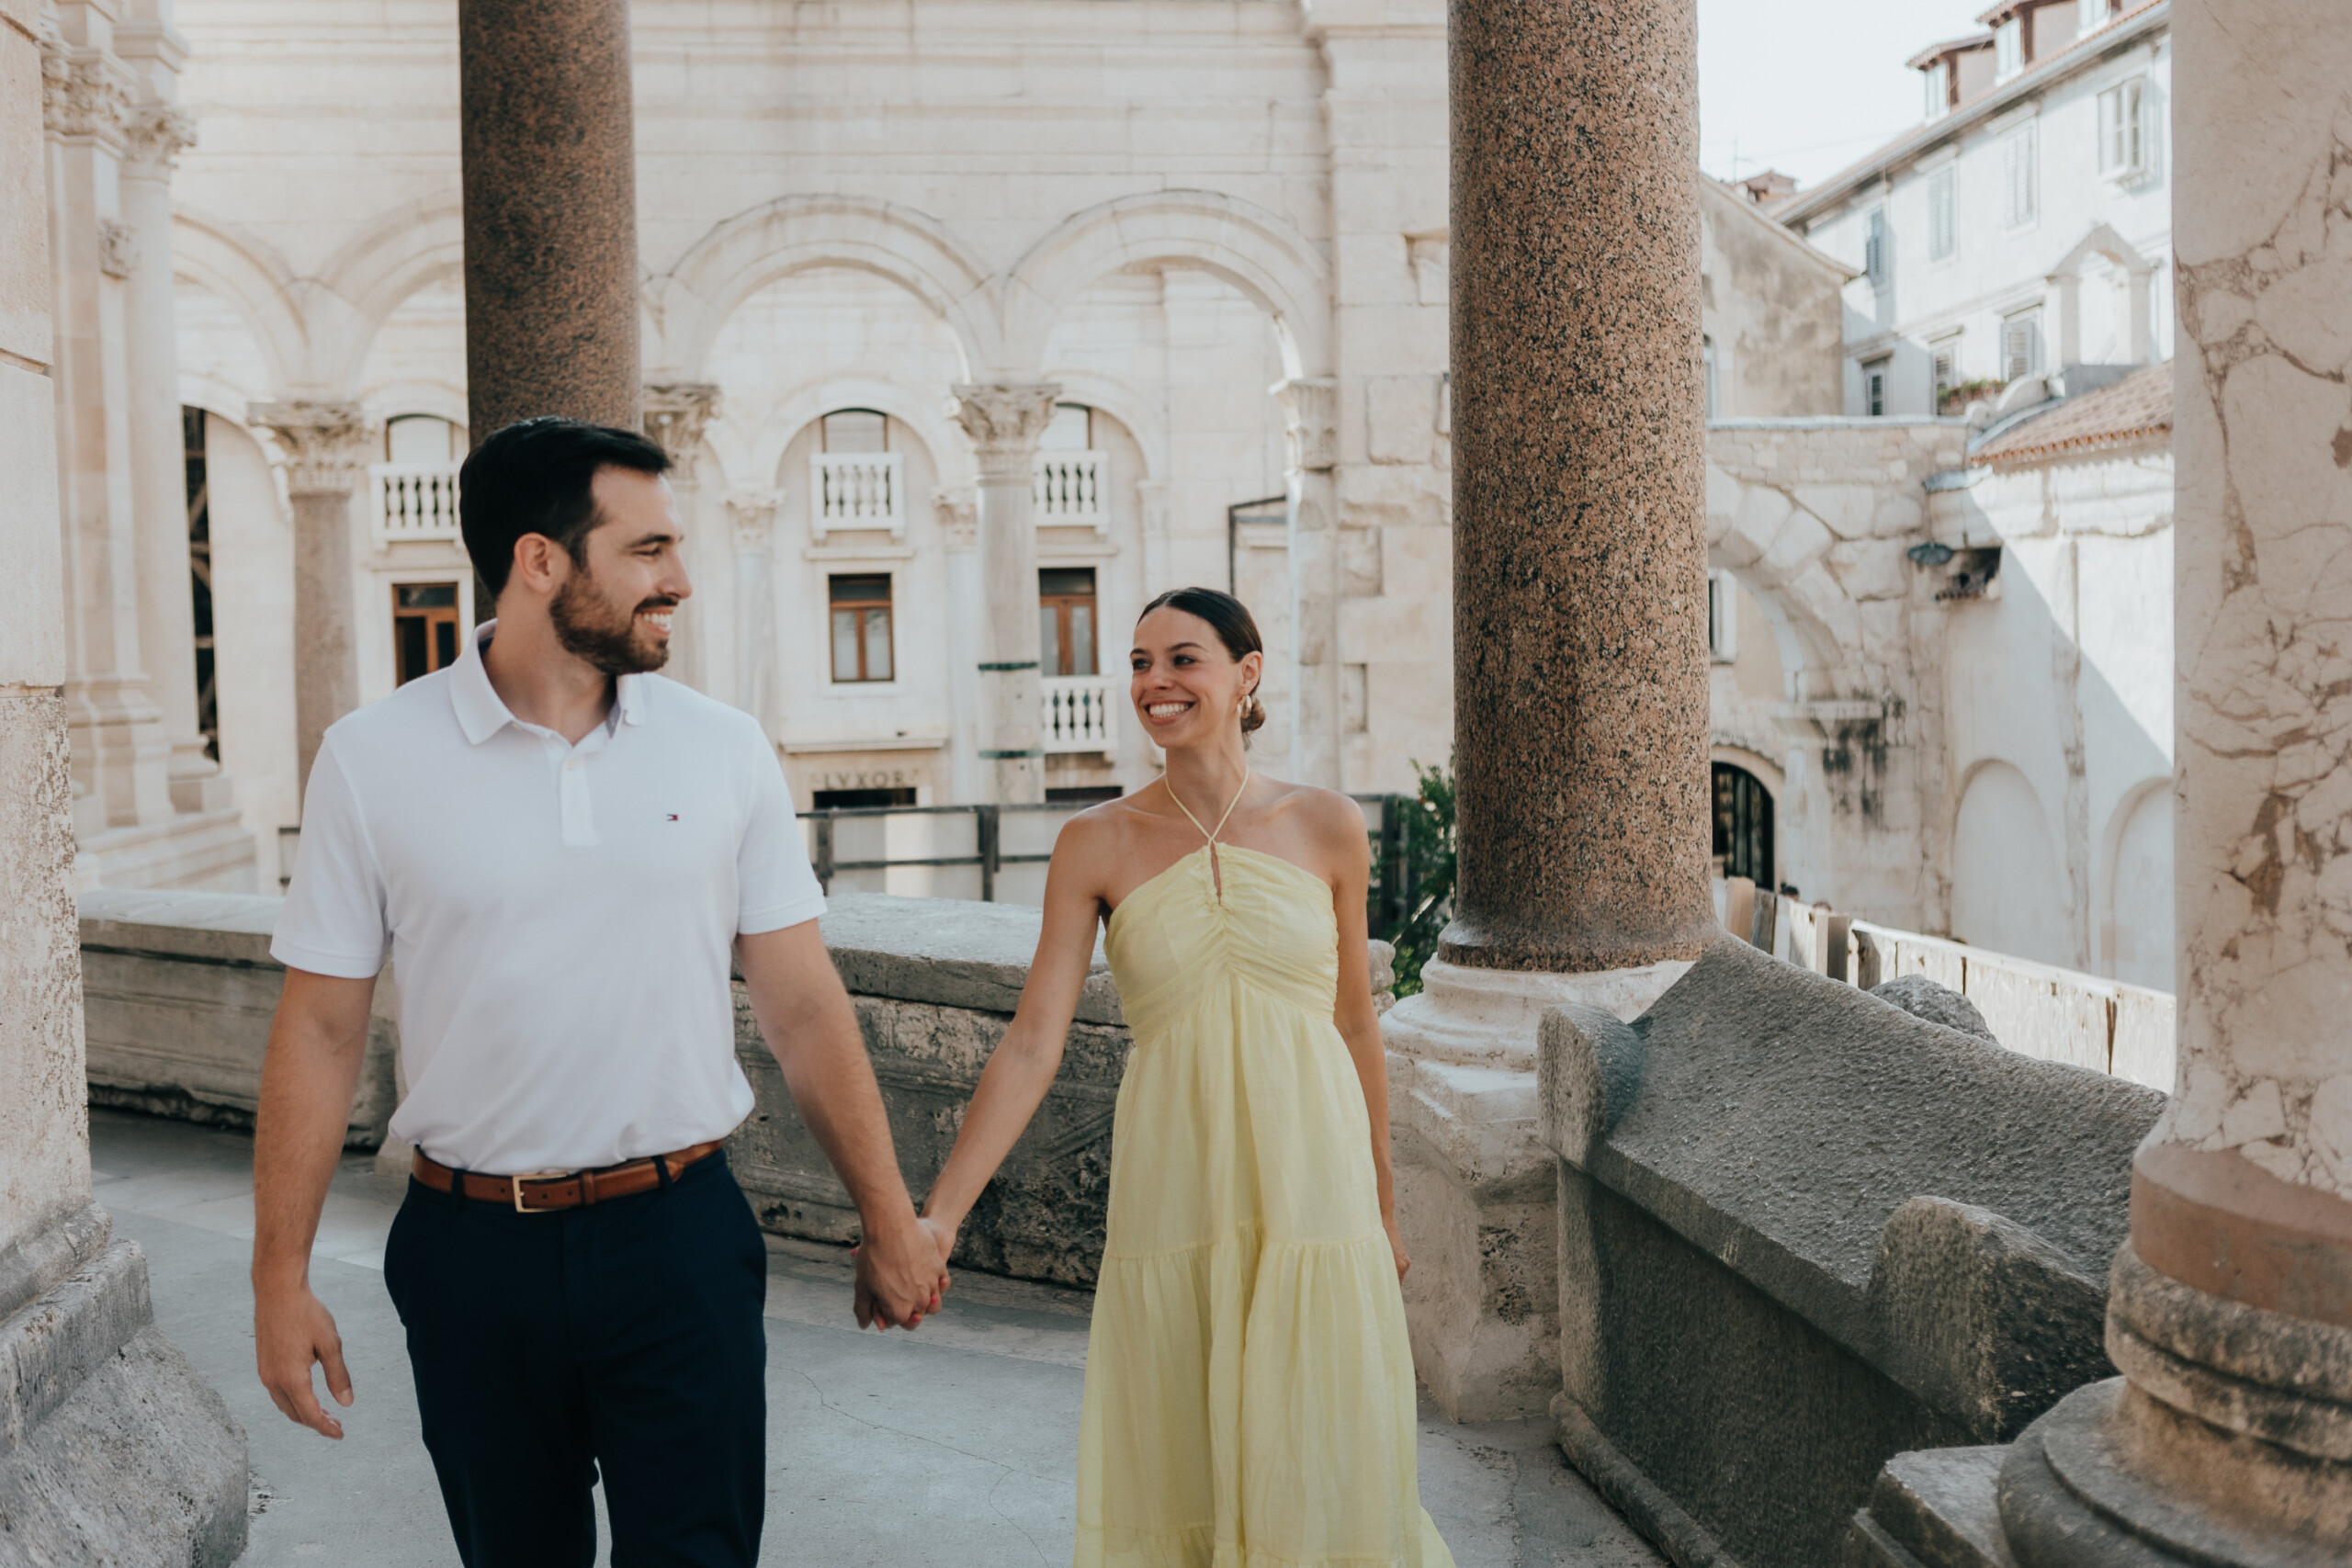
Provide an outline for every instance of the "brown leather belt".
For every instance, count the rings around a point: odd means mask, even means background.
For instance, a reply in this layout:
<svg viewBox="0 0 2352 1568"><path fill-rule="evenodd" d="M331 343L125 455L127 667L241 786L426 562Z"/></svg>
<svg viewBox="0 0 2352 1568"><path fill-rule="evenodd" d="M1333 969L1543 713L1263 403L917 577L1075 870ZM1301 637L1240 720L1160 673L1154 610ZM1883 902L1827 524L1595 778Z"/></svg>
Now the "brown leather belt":
<svg viewBox="0 0 2352 1568"><path fill-rule="evenodd" d="M504 1176L457 1171L430 1159L421 1149L414 1151L412 1168L414 1179L433 1190L511 1207L518 1213L574 1208L639 1193L663 1184L662 1167L672 1180L723 1146L723 1140L713 1140L664 1155L647 1156L600 1168L569 1172L543 1172Z"/></svg>

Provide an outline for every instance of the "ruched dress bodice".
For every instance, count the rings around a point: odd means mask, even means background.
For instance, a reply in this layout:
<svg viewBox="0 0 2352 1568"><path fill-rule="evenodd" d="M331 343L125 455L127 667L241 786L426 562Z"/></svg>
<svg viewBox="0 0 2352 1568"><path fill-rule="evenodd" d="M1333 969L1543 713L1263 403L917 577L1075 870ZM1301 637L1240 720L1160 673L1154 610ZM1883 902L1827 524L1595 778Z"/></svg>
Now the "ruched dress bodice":
<svg viewBox="0 0 2352 1568"><path fill-rule="evenodd" d="M1078 1568L1451 1567L1451 1558L1417 1498L1415 1385L1398 1285L1379 1211L1365 1101L1353 1061L1334 1023L1339 939L1329 886L1274 854L1222 844L1199 850L1127 895L1109 919L1105 949L1136 1043L1117 1102L1105 1250L1090 1344L1080 1463Z"/></svg>

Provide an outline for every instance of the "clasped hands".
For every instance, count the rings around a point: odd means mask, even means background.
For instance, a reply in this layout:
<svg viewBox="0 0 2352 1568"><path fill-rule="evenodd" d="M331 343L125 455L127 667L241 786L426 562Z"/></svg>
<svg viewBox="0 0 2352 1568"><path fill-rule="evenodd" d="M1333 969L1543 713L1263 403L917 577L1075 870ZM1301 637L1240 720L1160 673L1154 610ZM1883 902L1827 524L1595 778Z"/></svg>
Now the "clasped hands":
<svg viewBox="0 0 2352 1568"><path fill-rule="evenodd" d="M956 1238L956 1228L908 1212L903 1218L886 1225L868 1228L860 1245L852 1250L854 1263L854 1308L859 1327L917 1329L925 1316L937 1311L951 1283L947 1264Z"/></svg>

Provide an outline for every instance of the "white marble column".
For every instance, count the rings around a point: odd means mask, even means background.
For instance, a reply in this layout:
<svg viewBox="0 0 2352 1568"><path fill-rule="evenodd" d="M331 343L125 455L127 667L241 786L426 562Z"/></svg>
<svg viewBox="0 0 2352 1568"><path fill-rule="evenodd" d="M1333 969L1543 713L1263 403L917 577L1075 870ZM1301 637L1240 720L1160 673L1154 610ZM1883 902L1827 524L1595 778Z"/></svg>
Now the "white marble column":
<svg viewBox="0 0 2352 1568"><path fill-rule="evenodd" d="M296 739L300 785L304 788L324 729L357 705L358 687L353 587L353 495L375 454L378 432L354 401L297 400L254 405L248 423L274 434L285 454L285 471L295 529L295 639Z"/></svg>
<svg viewBox="0 0 2352 1568"><path fill-rule="evenodd" d="M194 118L170 103L150 102L131 110L128 127L129 155L120 170L120 210L132 237L125 310L132 494L137 536L140 615L145 660L170 745L168 775L173 804L181 812L221 809L232 802L229 781L207 751L199 727L182 414L179 399L171 227L171 179L179 153L196 141Z"/></svg>
<svg viewBox="0 0 2352 1568"><path fill-rule="evenodd" d="M979 750L989 801L1000 804L1035 803L1044 800L1037 566L1034 510L1039 441L1052 416L1060 386L1047 383L957 384L956 417L974 444L978 471L978 535L987 613L978 663L983 722Z"/></svg>
<svg viewBox="0 0 2352 1568"><path fill-rule="evenodd" d="M988 617L978 547L978 500L973 488L943 486L933 491L933 501L944 547L948 600L948 646L958 650L982 647ZM951 663L948 687L954 735L948 752L948 801L982 802L995 764L982 762L978 756L986 727L982 718L982 678L976 660L957 659Z"/></svg>
<svg viewBox="0 0 2352 1568"><path fill-rule="evenodd" d="M2352 1561L2352 12L2290 0L2179 0L2172 119L2179 348L2175 363L2176 867L2179 1072L2171 1102L2133 1161L2131 1239L2111 1273L2106 1345L2122 1377L2076 1391L2028 1430L2002 1465L2000 1516L2010 1553L2021 1568L2060 1564L2269 1564Z"/></svg>
<svg viewBox="0 0 2352 1568"><path fill-rule="evenodd" d="M734 587L734 700L737 706L759 719L771 736L775 735L777 715L772 712L777 651L775 647L774 531L782 495L772 490L737 491L726 499L732 525Z"/></svg>
<svg viewBox="0 0 2352 1568"><path fill-rule="evenodd" d="M1293 780L1334 788L1342 787L1340 741L1343 724L1339 640L1340 561L1336 491L1338 390L1331 378L1293 378L1272 387L1285 416L1293 637L1295 641L1290 770Z"/></svg>

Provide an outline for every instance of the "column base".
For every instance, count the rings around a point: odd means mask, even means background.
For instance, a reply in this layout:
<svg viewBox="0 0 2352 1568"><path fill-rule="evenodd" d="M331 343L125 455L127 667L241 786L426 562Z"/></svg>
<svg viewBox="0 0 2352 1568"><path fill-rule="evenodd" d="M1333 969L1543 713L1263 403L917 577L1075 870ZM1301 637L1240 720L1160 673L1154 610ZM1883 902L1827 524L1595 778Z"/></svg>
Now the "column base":
<svg viewBox="0 0 2352 1568"><path fill-rule="evenodd" d="M243 1553L246 1539L248 1479L244 1436L220 1398L153 1324L143 1254L131 1243L111 1241L111 1224L94 1204L62 1225L71 1269L0 1322L0 1561L11 1563L128 1562L225 1568ZM59 1251L53 1231L18 1252L21 1258Z"/></svg>
<svg viewBox="0 0 2352 1568"><path fill-rule="evenodd" d="M76 892L97 886L174 889L251 894L257 890L254 840L235 808L172 815L157 822L83 834L78 838L72 878Z"/></svg>
<svg viewBox="0 0 2352 1568"><path fill-rule="evenodd" d="M2111 1278L2108 1349L2125 1375L2076 1389L2006 1448L1904 1454L1889 1463L1847 1542L1847 1568L1973 1568L1979 1564L2013 1568L2310 1568L2352 1561L2352 1329L2266 1311L2197 1291L2152 1269L2126 1247Z"/></svg>
<svg viewBox="0 0 2352 1568"><path fill-rule="evenodd" d="M199 747L185 750L175 748L168 772L168 789L174 810L181 814L201 814L231 810L234 806L233 781Z"/></svg>
<svg viewBox="0 0 2352 1568"><path fill-rule="evenodd" d="M1537 1034L1544 1010L1570 1001L1600 1007L1628 1021L1641 1014L1690 967L1689 960L1584 974L1474 969L1435 959L1423 969L1423 992L1400 1001L1381 1021L1388 1054L1392 1134L1400 1228L1412 1266L1403 1287L1417 1371L1441 1406L1457 1422L1482 1422L1544 1416L1559 1386L1555 1157L1541 1141L1537 1104Z"/></svg>

